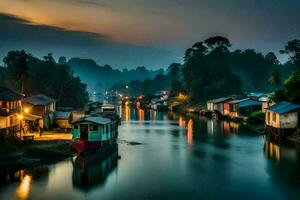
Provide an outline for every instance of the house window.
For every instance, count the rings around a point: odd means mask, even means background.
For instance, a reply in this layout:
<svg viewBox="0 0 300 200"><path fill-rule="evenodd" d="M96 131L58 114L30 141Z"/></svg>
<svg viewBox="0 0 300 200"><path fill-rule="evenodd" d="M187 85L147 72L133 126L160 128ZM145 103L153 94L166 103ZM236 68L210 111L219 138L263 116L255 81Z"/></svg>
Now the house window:
<svg viewBox="0 0 300 200"><path fill-rule="evenodd" d="M277 121L276 117L277 117L276 113L273 113L272 119L273 117L273 122L276 122Z"/></svg>
<svg viewBox="0 0 300 200"><path fill-rule="evenodd" d="M98 126L97 125L93 125L92 128L93 131L98 131Z"/></svg>
<svg viewBox="0 0 300 200"><path fill-rule="evenodd" d="M74 125L74 129L78 130L76 129L78 129L78 125Z"/></svg>

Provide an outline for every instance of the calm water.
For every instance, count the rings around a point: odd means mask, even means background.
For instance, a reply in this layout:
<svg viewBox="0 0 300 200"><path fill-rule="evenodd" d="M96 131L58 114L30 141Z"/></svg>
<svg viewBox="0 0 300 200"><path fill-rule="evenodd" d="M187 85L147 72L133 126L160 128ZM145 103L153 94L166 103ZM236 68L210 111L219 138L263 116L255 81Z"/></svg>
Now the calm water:
<svg viewBox="0 0 300 200"><path fill-rule="evenodd" d="M173 114L164 114L152 111L148 112L126 108L122 112L123 123L119 130L119 147L117 152L103 161L95 161L78 158L69 159L58 163L54 165L38 167L34 169L27 169L1 176L0 199L124 199L210 199L235 198L252 199L256 198L285 199L300 199L300 154L295 147L279 146L266 141L262 136L258 136L243 126L236 123L204 119L197 117L193 118L177 116Z"/></svg>

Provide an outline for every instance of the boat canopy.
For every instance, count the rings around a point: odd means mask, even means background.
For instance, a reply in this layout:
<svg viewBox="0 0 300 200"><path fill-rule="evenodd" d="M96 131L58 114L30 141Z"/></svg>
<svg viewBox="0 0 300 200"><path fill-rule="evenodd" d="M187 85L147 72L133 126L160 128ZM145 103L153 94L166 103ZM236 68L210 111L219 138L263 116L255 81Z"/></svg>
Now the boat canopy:
<svg viewBox="0 0 300 200"><path fill-rule="evenodd" d="M84 122L87 122L94 123L102 125L111 123L113 121L110 119L105 117L99 116L86 116L84 117L83 117L78 120L73 122L72 124L76 124Z"/></svg>

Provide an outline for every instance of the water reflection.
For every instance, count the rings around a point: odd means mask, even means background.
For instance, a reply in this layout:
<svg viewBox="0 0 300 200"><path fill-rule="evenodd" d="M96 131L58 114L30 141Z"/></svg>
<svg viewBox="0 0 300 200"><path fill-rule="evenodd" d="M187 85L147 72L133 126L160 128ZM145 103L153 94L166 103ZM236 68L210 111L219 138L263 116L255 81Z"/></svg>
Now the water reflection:
<svg viewBox="0 0 300 200"><path fill-rule="evenodd" d="M288 144L279 144L273 141L267 140L265 140L264 149L265 156L270 160L267 163L267 172L275 179L273 180L279 181L278 178L285 180L284 179L291 181L292 183L296 183L300 184L300 153L295 147ZM283 183L278 183L281 184Z"/></svg>
<svg viewBox="0 0 300 200"><path fill-rule="evenodd" d="M28 198L30 192L30 188L31 184L32 176L28 175L25 175L25 176L21 178L21 180L20 184L17 188L16 193L17 193L17 197L21 200L24 200Z"/></svg>
<svg viewBox="0 0 300 200"><path fill-rule="evenodd" d="M125 121L129 121L130 119L130 108L128 104L125 104Z"/></svg>
<svg viewBox="0 0 300 200"><path fill-rule="evenodd" d="M144 121L144 110L140 109L138 109L138 115L139 121Z"/></svg>
<svg viewBox="0 0 300 200"><path fill-rule="evenodd" d="M75 161L73 169L73 174L72 178L73 182L73 186L77 188L82 190L87 191L95 187L104 183L109 173L113 171L117 166L118 158L118 152L116 149L116 151L107 157L103 159L103 153L101 154L96 154L83 157L84 156L78 156Z"/></svg>
<svg viewBox="0 0 300 200"><path fill-rule="evenodd" d="M275 161L280 161L280 146L277 144L267 140L266 139L264 147L265 149L265 155L269 158Z"/></svg>
<svg viewBox="0 0 300 200"><path fill-rule="evenodd" d="M188 126L187 133L188 144L191 145L193 141L193 121L191 118L188 122Z"/></svg>
<svg viewBox="0 0 300 200"><path fill-rule="evenodd" d="M186 126L186 122L183 118L182 116L179 116L178 122L179 120L179 126L181 127L185 127Z"/></svg>

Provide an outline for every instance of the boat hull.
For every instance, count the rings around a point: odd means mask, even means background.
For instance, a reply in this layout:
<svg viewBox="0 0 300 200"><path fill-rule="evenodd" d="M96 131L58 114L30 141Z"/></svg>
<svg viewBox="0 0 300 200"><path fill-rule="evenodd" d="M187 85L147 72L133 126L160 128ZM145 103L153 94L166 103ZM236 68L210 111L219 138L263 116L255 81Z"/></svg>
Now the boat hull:
<svg viewBox="0 0 300 200"><path fill-rule="evenodd" d="M77 141L73 141L73 145L75 148L78 154L81 154L89 152L94 152L99 151L111 144L114 142L108 141L95 141L97 142L85 141L79 140Z"/></svg>

